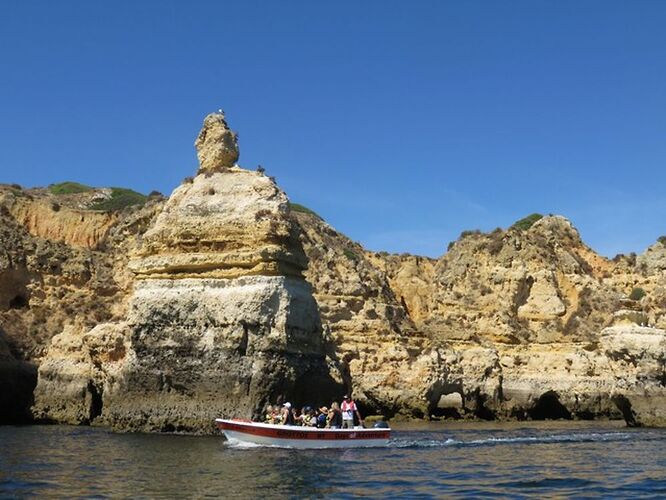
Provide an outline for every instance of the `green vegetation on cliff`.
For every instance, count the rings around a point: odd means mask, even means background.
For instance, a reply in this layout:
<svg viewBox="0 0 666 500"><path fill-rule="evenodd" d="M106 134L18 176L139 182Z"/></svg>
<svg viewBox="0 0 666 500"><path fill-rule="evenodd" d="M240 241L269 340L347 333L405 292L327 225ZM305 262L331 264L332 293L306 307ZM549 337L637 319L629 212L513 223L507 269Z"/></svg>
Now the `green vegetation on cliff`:
<svg viewBox="0 0 666 500"><path fill-rule="evenodd" d="M638 301L642 299L646 294L645 290L644 289L640 287L635 287L637 288L633 288L629 296L629 299L636 301Z"/></svg>
<svg viewBox="0 0 666 500"><path fill-rule="evenodd" d="M323 220L323 218L315 212L307 207L303 205L296 203L289 202L290 211L291 210L297 212L305 213L311 215L312 215L322 220Z"/></svg>
<svg viewBox="0 0 666 500"><path fill-rule="evenodd" d="M117 211L135 205L141 205L145 203L148 197L147 196L127 188L112 187L111 198L98 202L89 207L93 210L108 211Z"/></svg>
<svg viewBox="0 0 666 500"><path fill-rule="evenodd" d="M525 231L531 228L534 223L543 218L543 215L538 213L533 213L524 218L517 221L511 226L511 229L519 229Z"/></svg>
<svg viewBox="0 0 666 500"><path fill-rule="evenodd" d="M74 194L81 193L91 191L94 189L89 186L75 182L69 181L60 183L54 184L49 185L48 189L51 194L58 195Z"/></svg>

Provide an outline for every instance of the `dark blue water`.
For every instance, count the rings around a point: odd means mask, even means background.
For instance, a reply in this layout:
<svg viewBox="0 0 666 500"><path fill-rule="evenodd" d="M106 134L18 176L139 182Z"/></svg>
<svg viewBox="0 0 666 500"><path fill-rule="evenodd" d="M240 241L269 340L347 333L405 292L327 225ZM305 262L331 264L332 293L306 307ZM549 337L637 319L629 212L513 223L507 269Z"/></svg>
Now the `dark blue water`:
<svg viewBox="0 0 666 500"><path fill-rule="evenodd" d="M383 449L307 451L266 448L231 448L219 437L201 437L165 435L115 434L103 429L65 426L0 427L0 497L202 497L277 498L291 497L370 498L402 497L411 498L478 497L490 495L513 498L576 497L599 498L666 498L666 430L628 429L609 423L556 423L536 424L429 424L395 431L391 445Z"/></svg>

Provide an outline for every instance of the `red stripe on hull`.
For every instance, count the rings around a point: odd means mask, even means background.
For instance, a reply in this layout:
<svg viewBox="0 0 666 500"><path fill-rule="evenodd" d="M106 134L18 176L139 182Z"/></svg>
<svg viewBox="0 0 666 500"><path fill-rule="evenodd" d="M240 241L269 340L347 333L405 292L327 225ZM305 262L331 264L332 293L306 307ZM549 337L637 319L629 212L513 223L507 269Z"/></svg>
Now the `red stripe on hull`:
<svg viewBox="0 0 666 500"><path fill-rule="evenodd" d="M368 430L364 429L340 431L340 430L321 429L317 430L301 430L297 427L291 426L284 426L284 428L273 428L261 427L245 424L242 422L221 422L219 421L215 423L220 430L229 430L252 435L280 439L323 440L346 440L369 439L390 439L390 430Z"/></svg>

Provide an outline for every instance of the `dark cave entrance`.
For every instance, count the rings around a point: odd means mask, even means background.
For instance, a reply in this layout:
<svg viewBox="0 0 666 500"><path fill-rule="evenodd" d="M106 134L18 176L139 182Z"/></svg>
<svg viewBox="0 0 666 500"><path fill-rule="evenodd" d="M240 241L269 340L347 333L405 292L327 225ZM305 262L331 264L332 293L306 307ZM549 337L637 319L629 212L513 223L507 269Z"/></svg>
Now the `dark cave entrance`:
<svg viewBox="0 0 666 500"><path fill-rule="evenodd" d="M640 423L636 419L636 415L632 408L631 403L627 397L623 395L614 395L611 399L612 401L621 412L626 423L628 427L639 427Z"/></svg>
<svg viewBox="0 0 666 500"><path fill-rule="evenodd" d="M571 420L572 416L565 406L560 402L558 394L554 391L548 391L540 396L535 405L528 412L529 417L535 420L557 420L562 419Z"/></svg>
<svg viewBox="0 0 666 500"><path fill-rule="evenodd" d="M12 309L22 309L27 307L29 303L27 296L26 296L22 294L18 294L13 298L9 301L9 308Z"/></svg>

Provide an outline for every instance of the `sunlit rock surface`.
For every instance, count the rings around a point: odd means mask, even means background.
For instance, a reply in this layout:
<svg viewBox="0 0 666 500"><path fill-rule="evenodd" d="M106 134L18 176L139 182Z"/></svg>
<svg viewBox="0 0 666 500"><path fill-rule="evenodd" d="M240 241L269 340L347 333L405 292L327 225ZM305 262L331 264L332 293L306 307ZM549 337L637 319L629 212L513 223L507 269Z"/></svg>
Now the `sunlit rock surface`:
<svg viewBox="0 0 666 500"><path fill-rule="evenodd" d="M212 419L218 416L253 417L269 402L326 403L350 390L364 412L392 416L501 419L582 418L625 418L630 425L665 425L666 253L663 238L642 254L604 258L585 245L569 220L547 215L529 226L465 233L438 258L368 252L315 215L291 204L270 176L238 167L238 143L221 112L208 116L196 142L200 163L199 174L180 185L166 201L156 198L143 206L110 213L91 212L73 195L69 204L41 190L0 185L0 385L8 396L0 411L3 421L22 421L30 416L45 421L103 424L129 430L212 432Z"/></svg>

